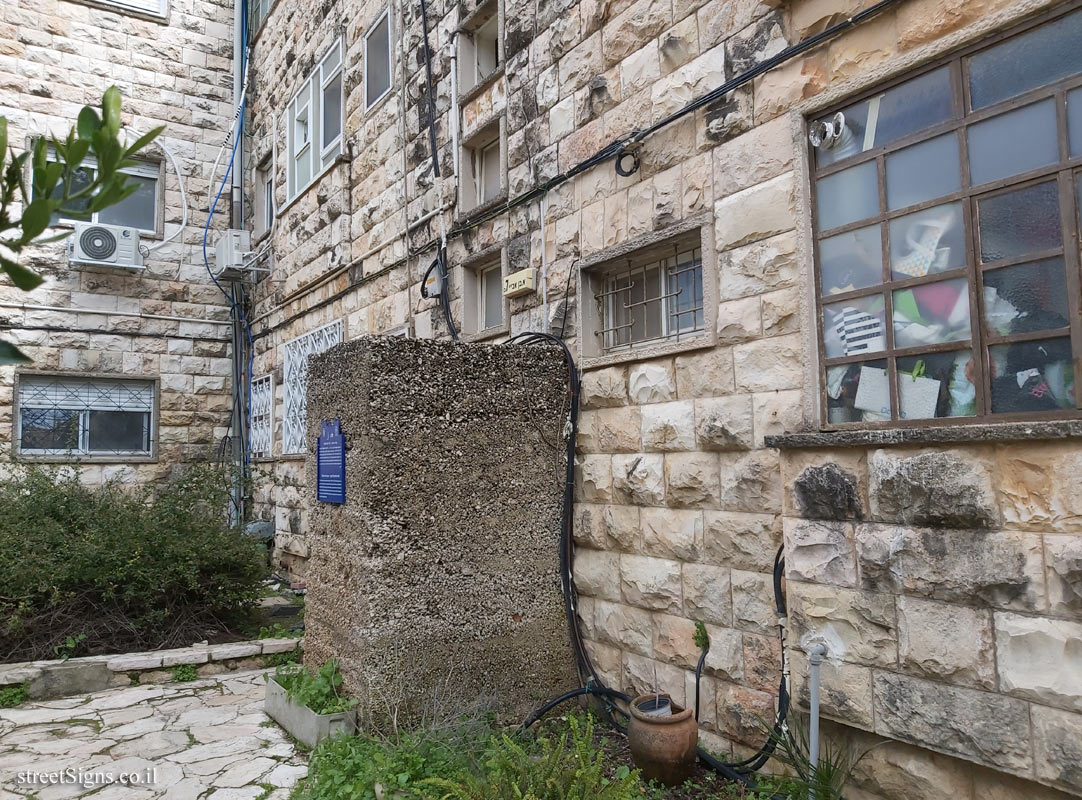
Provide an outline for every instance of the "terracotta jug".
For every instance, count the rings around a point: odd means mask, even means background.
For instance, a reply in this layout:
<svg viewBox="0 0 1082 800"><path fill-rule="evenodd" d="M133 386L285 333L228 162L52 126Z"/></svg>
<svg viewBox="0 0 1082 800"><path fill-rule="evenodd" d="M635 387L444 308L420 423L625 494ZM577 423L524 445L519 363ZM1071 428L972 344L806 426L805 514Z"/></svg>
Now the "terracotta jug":
<svg viewBox="0 0 1082 800"><path fill-rule="evenodd" d="M635 764L642 772L644 778L657 780L668 786L678 786L691 776L695 763L698 738L698 725L690 708L685 709L673 703L668 695L651 693L637 697L630 704L630 716L627 735L632 756ZM660 700L669 700L671 713L658 715L647 713Z"/></svg>

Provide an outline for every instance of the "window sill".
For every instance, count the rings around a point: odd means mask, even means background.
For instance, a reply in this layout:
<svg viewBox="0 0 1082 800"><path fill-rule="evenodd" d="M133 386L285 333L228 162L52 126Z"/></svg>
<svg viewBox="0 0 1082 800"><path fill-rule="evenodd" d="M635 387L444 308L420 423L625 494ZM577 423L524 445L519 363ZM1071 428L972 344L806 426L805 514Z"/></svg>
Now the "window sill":
<svg viewBox="0 0 1082 800"><path fill-rule="evenodd" d="M133 455L125 456L104 455L100 456L90 455L40 455L24 453L17 453L15 457L20 461L25 462L60 464L150 464L158 463L159 459L158 455L144 456Z"/></svg>
<svg viewBox="0 0 1082 800"><path fill-rule="evenodd" d="M1082 420L1062 420L1058 421L1023 423L964 424L936 427L889 428L837 431L818 431L784 434L765 437L765 446L782 450L851 447L876 447L935 444L1000 443L1009 442L1082 438Z"/></svg>
<svg viewBox="0 0 1082 800"><path fill-rule="evenodd" d="M71 1L94 8L110 11L128 16L136 17L160 24L168 24L169 6L167 5L165 12L161 13L120 5L104 0L73 0Z"/></svg>
<svg viewBox="0 0 1082 800"><path fill-rule="evenodd" d="M480 95L487 89L500 79L504 74L504 66L501 64L488 76L470 88L459 92L458 102L459 106L464 106Z"/></svg>
<svg viewBox="0 0 1082 800"><path fill-rule="evenodd" d="M333 169L340 164L349 164L351 159L343 152L323 168L314 176L292 197L287 199L286 203L280 208L276 209L275 216L276 220L284 217L287 212L315 186Z"/></svg>
<svg viewBox="0 0 1082 800"><path fill-rule="evenodd" d="M456 226L463 226L480 216L488 213L507 203L508 199L508 192L506 188L503 188L498 195L482 203L476 205L464 211L460 212L455 222Z"/></svg>
<svg viewBox="0 0 1082 800"><path fill-rule="evenodd" d="M475 332L462 334L461 340L465 342L478 343L489 341L505 336L509 335L509 324L505 323L502 325L496 326Z"/></svg>

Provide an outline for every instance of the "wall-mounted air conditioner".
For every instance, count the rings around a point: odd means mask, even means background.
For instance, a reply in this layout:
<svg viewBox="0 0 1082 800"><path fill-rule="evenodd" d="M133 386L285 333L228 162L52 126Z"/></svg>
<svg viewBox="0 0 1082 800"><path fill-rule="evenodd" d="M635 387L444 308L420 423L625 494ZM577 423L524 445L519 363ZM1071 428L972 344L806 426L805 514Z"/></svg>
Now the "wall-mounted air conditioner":
<svg viewBox="0 0 1082 800"><path fill-rule="evenodd" d="M67 251L69 263L102 266L138 270L143 269L143 258L140 249L140 235L137 229L123 226L94 223L75 223L73 234L68 238Z"/></svg>

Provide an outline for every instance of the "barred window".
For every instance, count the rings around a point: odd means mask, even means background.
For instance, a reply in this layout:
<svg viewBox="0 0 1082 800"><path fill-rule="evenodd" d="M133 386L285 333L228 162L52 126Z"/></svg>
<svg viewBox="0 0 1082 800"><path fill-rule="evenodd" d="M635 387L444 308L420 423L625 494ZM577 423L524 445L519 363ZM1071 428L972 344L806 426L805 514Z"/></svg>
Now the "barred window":
<svg viewBox="0 0 1082 800"><path fill-rule="evenodd" d="M90 457L99 456L149 456L153 454L154 382L142 380L96 379L64 376L22 375L19 379L17 402L17 450L21 455Z"/></svg>
<svg viewBox="0 0 1082 800"><path fill-rule="evenodd" d="M594 295L601 327L596 333L605 352L696 334L704 329L704 316L702 256L701 248L677 244L670 247L671 255L646 261L629 258L622 264L603 273L594 281L596 289Z"/></svg>
<svg viewBox="0 0 1082 800"><path fill-rule="evenodd" d="M822 409L827 426L924 423L937 418L999 420L1079 416L1080 400L1075 381L1081 337L1078 222L1082 207L1082 55L1076 44L1082 33L1082 11L1076 11L970 50L810 121Z"/></svg>
<svg viewBox="0 0 1082 800"><path fill-rule="evenodd" d="M304 454L307 448L307 394L308 356L322 352L342 342L342 324L340 319L287 342L283 345L283 381L282 454Z"/></svg>
<svg viewBox="0 0 1082 800"><path fill-rule="evenodd" d="M273 453L273 423L274 383L273 376L268 374L254 378L251 384L251 406L249 422L249 447L252 455L258 457L270 457Z"/></svg>

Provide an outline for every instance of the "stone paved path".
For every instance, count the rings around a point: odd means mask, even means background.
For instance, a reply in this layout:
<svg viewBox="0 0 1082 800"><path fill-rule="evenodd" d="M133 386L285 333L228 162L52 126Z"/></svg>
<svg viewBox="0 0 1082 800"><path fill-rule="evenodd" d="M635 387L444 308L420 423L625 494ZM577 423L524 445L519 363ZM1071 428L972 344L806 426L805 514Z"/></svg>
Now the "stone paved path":
<svg viewBox="0 0 1082 800"><path fill-rule="evenodd" d="M90 696L29 703L14 709L0 709L0 800L34 796L40 800L82 797L98 800L200 800L286 800L294 784L307 773L307 765L280 728L263 715L264 671L231 673L187 683L140 686L99 692ZM27 784L18 780L23 772L61 772L69 769L75 772L154 773L155 783L141 786L58 784Z"/></svg>

